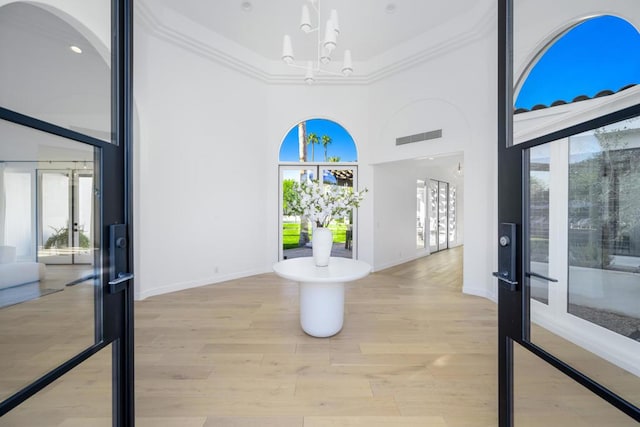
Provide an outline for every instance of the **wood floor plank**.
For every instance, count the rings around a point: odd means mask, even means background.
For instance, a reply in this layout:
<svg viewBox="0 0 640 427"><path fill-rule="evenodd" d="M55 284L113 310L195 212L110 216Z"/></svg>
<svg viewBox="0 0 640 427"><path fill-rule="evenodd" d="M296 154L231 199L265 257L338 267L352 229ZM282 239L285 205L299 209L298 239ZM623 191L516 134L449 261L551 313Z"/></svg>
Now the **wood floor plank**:
<svg viewBox="0 0 640 427"><path fill-rule="evenodd" d="M304 427L448 427L445 421L441 416L427 417L370 417L366 416L356 417L342 417L322 416L316 417L310 416L304 418Z"/></svg>
<svg viewBox="0 0 640 427"><path fill-rule="evenodd" d="M406 427L423 426L446 427L494 427L497 423L497 311L494 302L461 293L462 273L462 248L455 248L376 273L346 287L345 322L342 331L331 338L312 338L299 328L298 285L270 273L136 301L136 415L139 426L222 427ZM0 426L60 426L99 425L108 419L111 409L110 395L111 375L108 352L70 372L60 381L0 420ZM540 375L539 359L518 358L521 425L630 426L616 409L597 407L585 390L553 372ZM46 341L46 335L35 329L16 345L13 353L0 344L0 360L22 360L23 365L6 365L0 383L13 387L47 361L38 351L48 348L59 358L81 337L72 335L64 342ZM613 368L610 375L619 376L620 387L633 393L636 380ZM11 312L12 319L29 320L30 313ZM19 339L17 328L13 337Z"/></svg>
<svg viewBox="0 0 640 427"><path fill-rule="evenodd" d="M203 427L303 427L304 422L303 417L222 417L212 416L207 419Z"/></svg>

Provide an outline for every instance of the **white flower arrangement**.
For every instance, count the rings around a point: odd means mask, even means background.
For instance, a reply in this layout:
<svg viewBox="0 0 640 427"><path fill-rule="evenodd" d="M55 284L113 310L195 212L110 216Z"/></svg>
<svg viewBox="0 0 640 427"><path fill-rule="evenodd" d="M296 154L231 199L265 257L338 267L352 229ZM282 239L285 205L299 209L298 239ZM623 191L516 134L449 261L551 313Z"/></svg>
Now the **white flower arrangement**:
<svg viewBox="0 0 640 427"><path fill-rule="evenodd" d="M327 227L332 219L346 216L351 209L359 207L359 203L364 199L364 194L369 190L355 191L350 187L343 187L335 185L323 184L315 180L308 180L301 183L294 183L293 189L297 192L298 196L291 204L291 210L296 214L305 216L318 227Z"/></svg>

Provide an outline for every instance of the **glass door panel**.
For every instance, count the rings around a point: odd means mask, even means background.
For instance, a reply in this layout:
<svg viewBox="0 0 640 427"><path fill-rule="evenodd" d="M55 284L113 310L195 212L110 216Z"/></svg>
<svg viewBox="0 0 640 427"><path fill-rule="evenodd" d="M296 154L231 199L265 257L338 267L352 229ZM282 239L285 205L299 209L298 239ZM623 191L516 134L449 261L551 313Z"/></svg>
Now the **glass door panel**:
<svg viewBox="0 0 640 427"><path fill-rule="evenodd" d="M430 252L434 252L438 251L438 193L438 181L430 180L428 189L429 193L428 211L429 219L429 242Z"/></svg>
<svg viewBox="0 0 640 427"><path fill-rule="evenodd" d="M354 167L337 165L333 166L321 165L287 166L281 165L280 170L280 206L281 210L280 259L283 259L312 256L313 224L305 217L292 214L288 207L291 200L297 196L293 192L293 184L308 180L315 180L320 176L324 185L341 186L346 186L352 189L357 185L357 173ZM341 218L334 218L329 225L334 237L334 241L331 256L353 258L355 253L355 248L357 224L357 217L352 211L348 216Z"/></svg>
<svg viewBox="0 0 640 427"><path fill-rule="evenodd" d="M529 275L530 333L531 342L563 360L635 405L640 405L640 327L640 198L640 144L639 121L633 120L590 131L528 150L528 199L529 225L527 234Z"/></svg>
<svg viewBox="0 0 640 427"><path fill-rule="evenodd" d="M72 264L72 258L72 237L69 232L69 224L71 220L72 197L71 192L71 170L62 170L60 171L39 171L39 179L38 206L40 211L38 216L40 220L39 229L39 237L38 260L46 264Z"/></svg>
<svg viewBox="0 0 640 427"><path fill-rule="evenodd" d="M425 239L426 230L425 228L427 217L427 198L426 185L424 180L417 180L416 210L416 232L417 236L416 247L418 249L425 249L426 244Z"/></svg>
<svg viewBox="0 0 640 427"><path fill-rule="evenodd" d="M434 252L447 249L454 243L457 237L456 222L456 212L455 189L449 183L436 180L430 180L428 192L429 198L429 207L428 211L429 217L429 242L430 252Z"/></svg>
<svg viewBox="0 0 640 427"><path fill-rule="evenodd" d="M4 203L4 209L0 210L0 334L0 402L56 367L100 341L102 336L100 268L96 266L75 266L71 263L73 242L68 230L72 195L71 182L73 163L86 160L89 164L100 155L100 150L91 146L47 134L4 121L0 121L0 133L13 135L11 139L3 139L0 143L0 198ZM99 209L98 188L94 191L83 190L86 203ZM95 243L99 242L98 225L85 230L89 240ZM59 166L60 170L45 170L53 164Z"/></svg>
<svg viewBox="0 0 640 427"><path fill-rule="evenodd" d="M112 138L111 117L111 55L109 48L84 37L89 31L84 25L63 18L63 14L30 2L3 2L0 18L0 55L2 62L0 69L0 98L3 107L109 142ZM100 0L92 2L94 23L106 29L110 28L110 1ZM72 13L75 7L82 8L86 6L79 1L77 6L69 1L65 9ZM97 18L101 11L105 16Z"/></svg>
<svg viewBox="0 0 640 427"><path fill-rule="evenodd" d="M95 191L93 185L93 172L86 169L81 172L74 170L74 186L73 221L72 225L73 231L73 264L93 264L94 260L93 224L94 220L94 212L93 203Z"/></svg>
<svg viewBox="0 0 640 427"><path fill-rule="evenodd" d="M355 240L353 234L356 228L355 223L356 219L353 210L348 215L342 218L333 218L329 226L333 234L333 244L331 256L335 257L354 258L354 244ZM356 178L355 169L342 166L321 166L319 176L322 176L323 185L339 186L354 189Z"/></svg>
<svg viewBox="0 0 640 427"><path fill-rule="evenodd" d="M133 425L133 277L128 260L131 256L127 223L131 218L127 165L132 134L131 54L133 2L129 0L96 0L55 2L4 2L0 9L0 195L0 416L8 420L29 413L19 424L40 425L59 424L62 419L73 425L101 417L105 425ZM113 390L96 383L96 374L74 382L74 374L82 362L95 362L104 368ZM62 417L55 409L72 401L75 409L88 407L82 399L100 399L100 415L91 406L83 419ZM51 382L69 378L73 384L67 389ZM103 238L106 230L112 232L113 243ZM115 341L112 351L99 351Z"/></svg>
<svg viewBox="0 0 640 427"><path fill-rule="evenodd" d="M568 426L637 427L637 422L615 408L541 359L519 345L514 344L514 363L515 367L514 378L514 426Z"/></svg>
<svg viewBox="0 0 640 427"><path fill-rule="evenodd" d="M448 249L448 183L443 182L439 182L438 198L438 250Z"/></svg>
<svg viewBox="0 0 640 427"><path fill-rule="evenodd" d="M281 203L281 233L280 237L281 245L281 258L283 259L312 256L311 242L312 224L306 217L292 214L288 207L290 202L295 195L293 192L293 183L298 183L308 180L316 179L317 175L317 168L304 169L306 168L282 166L280 169L280 184L281 191L280 195Z"/></svg>
<svg viewBox="0 0 640 427"><path fill-rule="evenodd" d="M550 222L549 201L549 191L551 179L549 145L543 145L531 149L529 161L528 210L528 230L527 235L530 252L528 271L544 276L549 278L549 226ZM549 281L540 277L530 276L530 297L543 304L548 304L549 296Z"/></svg>
<svg viewBox="0 0 640 427"><path fill-rule="evenodd" d="M448 239L449 243L449 247L454 246L457 242L457 195L456 186L449 184L449 206L448 225L449 235Z"/></svg>

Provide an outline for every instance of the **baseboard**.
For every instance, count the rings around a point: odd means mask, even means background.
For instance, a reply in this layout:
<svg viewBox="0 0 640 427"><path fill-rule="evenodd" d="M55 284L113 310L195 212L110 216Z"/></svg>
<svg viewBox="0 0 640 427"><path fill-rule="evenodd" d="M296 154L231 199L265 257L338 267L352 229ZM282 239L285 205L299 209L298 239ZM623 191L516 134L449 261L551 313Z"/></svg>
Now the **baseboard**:
<svg viewBox="0 0 640 427"><path fill-rule="evenodd" d="M464 294L482 297L490 300L497 304L497 295L493 292L485 288L466 286L463 285L462 291Z"/></svg>
<svg viewBox="0 0 640 427"><path fill-rule="evenodd" d="M412 261L420 257L414 255L412 256L395 260L378 265L373 266L372 271L376 272L402 264Z"/></svg>
<svg viewBox="0 0 640 427"><path fill-rule="evenodd" d="M156 288L142 291L143 292L134 292L134 299L139 301L150 297L200 287L220 283L266 273L271 272L271 270L253 270L251 271L247 271L234 273L223 275L218 275L208 278L171 284Z"/></svg>

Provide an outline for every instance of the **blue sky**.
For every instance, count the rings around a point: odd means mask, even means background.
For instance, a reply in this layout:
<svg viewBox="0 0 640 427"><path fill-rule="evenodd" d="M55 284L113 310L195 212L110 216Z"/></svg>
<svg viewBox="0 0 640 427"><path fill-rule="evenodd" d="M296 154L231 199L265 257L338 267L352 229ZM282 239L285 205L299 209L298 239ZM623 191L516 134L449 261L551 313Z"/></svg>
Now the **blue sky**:
<svg viewBox="0 0 640 427"><path fill-rule="evenodd" d="M515 107L529 109L537 104L549 105L556 100L570 101L580 94L592 97L602 90L608 89L615 92L627 84L640 83L640 33L625 20L611 16L604 16L589 20L573 28L551 46L534 67L525 82L515 102Z"/></svg>
<svg viewBox="0 0 640 427"><path fill-rule="evenodd" d="M332 143L328 146L327 153L328 157L332 157L339 156L341 162L353 162L357 161L357 156L355 144L349 133L340 125L332 121L324 119L312 119L306 121L306 129L307 135L311 133L316 133L320 142L322 135L329 135L332 139ZM298 145L298 133L297 126L294 126L285 137L281 145L279 158L281 162L299 162ZM315 151L315 162L324 162L324 147L320 144L316 144L314 149ZM313 161L311 145L307 145L307 162Z"/></svg>

